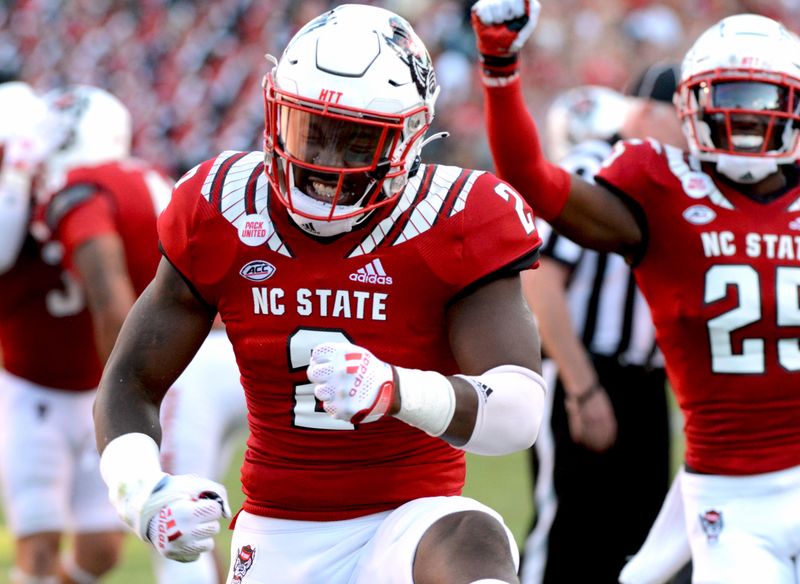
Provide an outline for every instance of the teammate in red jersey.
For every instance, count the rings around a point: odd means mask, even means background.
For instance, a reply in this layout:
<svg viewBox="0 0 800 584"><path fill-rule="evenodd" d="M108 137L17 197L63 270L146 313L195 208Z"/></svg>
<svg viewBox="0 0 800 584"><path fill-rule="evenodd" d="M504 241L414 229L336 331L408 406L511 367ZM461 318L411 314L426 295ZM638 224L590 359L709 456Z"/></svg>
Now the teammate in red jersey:
<svg viewBox="0 0 800 584"><path fill-rule="evenodd" d="M46 182L48 191L38 213L37 232L60 244L64 250L64 262L86 293L100 355L104 362L111 352L121 325L134 301L154 276L160 256L155 220L169 200L172 183L151 165L130 156L130 117L126 107L109 93L98 88L78 85L48 93L47 101L61 123L61 132L66 138L48 161ZM197 470L210 468L205 456L221 456L223 423L229 418L223 413L243 400L237 376L228 373L235 364L220 337L220 331L203 351L207 352L213 348L218 353L204 363L193 363L170 396L166 409L169 443L166 467ZM210 555L191 567L157 556L154 561L158 581L197 584L218 581L217 569ZM192 405L198 392L206 396L213 412L204 419L203 453L191 456L192 444L186 445L186 433L197 428L187 424L186 417L197 410Z"/></svg>
<svg viewBox="0 0 800 584"><path fill-rule="evenodd" d="M234 346L249 409L250 434L241 477L246 500L235 522L229 580L297 582L517 582L517 547L498 513L460 494L464 479L464 451L498 455L529 447L538 432L544 397L537 332L521 294L519 271L535 265L540 241L529 209L513 189L487 172L419 163L438 89L428 53L404 18L375 6L343 5L316 18L299 31L265 80L266 125L265 152L227 152L197 166L180 180L158 226L164 256L156 276L127 319L103 377L95 409L102 472L120 514L136 533L166 556L189 562L210 546L220 517L230 514L222 486L197 477L162 473L158 457L158 404L169 386L190 360L219 312Z"/></svg>
<svg viewBox="0 0 800 584"><path fill-rule="evenodd" d="M690 149L690 153L651 140L620 142L592 184L568 175L544 159L534 124L521 96L516 53L535 24L539 4L512 0L481 0L473 6L473 21L483 59L489 137L500 175L521 189L523 196L560 231L581 245L626 256L634 267L638 283L651 308L668 375L685 418L686 464L680 475L686 531L691 545L695 583L797 582L800 533L800 300L800 184L797 166L800 90L800 69L794 57L800 52L800 40L776 21L756 15L731 15L702 34L686 55L675 100ZM641 573L638 581L657 581Z"/></svg>
<svg viewBox="0 0 800 584"><path fill-rule="evenodd" d="M172 182L150 164L130 156L131 122L129 111L116 97L98 87L76 85L52 91L45 98L59 123L63 139L48 159L43 197L38 212L37 235L59 242L64 248L63 264L77 279L85 292L94 325L97 347L104 363L113 348L118 332L133 302L154 276L160 255L157 242L156 217L169 201Z"/></svg>
<svg viewBox="0 0 800 584"><path fill-rule="evenodd" d="M151 165L130 156L130 120L126 107L109 93L98 88L78 85L54 91L46 98L62 124L61 132L67 138L48 159L46 181L49 192L39 210L38 231L64 247L64 262L86 293L101 357L104 361L112 350L120 327L134 301L154 276L160 256L155 220L169 200L172 183ZM245 425L244 399L234 358L223 329L214 329L199 354L204 360L195 359L165 400L164 417L167 447L163 453L165 468L191 472L205 471L220 476L231 441L225 441L229 432L237 439ZM221 578L211 554L191 565L174 562L157 555L153 560L158 582L202 584L216 582ZM202 440L195 435L200 421L204 430Z"/></svg>
<svg viewBox="0 0 800 584"><path fill-rule="evenodd" d="M2 113L3 155L0 188L0 342L4 369L0 371L0 467L5 515L15 543L14 565L10 579L13 584L93 582L116 564L125 529L104 496L105 488L99 472L98 456L91 439L93 434L92 405L102 366L95 347L91 317L81 288L62 266L59 245L39 243L29 232L35 175L53 146L49 139L56 134L46 103L24 84L16 83L0 87L0 109ZM74 535L71 553L59 561L59 547L64 534Z"/></svg>

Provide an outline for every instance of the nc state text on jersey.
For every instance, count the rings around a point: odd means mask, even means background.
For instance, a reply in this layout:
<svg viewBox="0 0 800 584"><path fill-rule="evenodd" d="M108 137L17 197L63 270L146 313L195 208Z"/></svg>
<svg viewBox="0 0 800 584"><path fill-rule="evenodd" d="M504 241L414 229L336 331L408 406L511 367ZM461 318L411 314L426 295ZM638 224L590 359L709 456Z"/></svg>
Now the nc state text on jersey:
<svg viewBox="0 0 800 584"><path fill-rule="evenodd" d="M779 260L800 261L800 235L778 234L762 234L750 232L743 236L744 253L749 257L755 258L760 257ZM730 231L712 232L701 232L701 238L705 257L715 257L732 256L737 253L737 235Z"/></svg>
<svg viewBox="0 0 800 584"><path fill-rule="evenodd" d="M389 294L378 292L301 288L297 290L294 300L287 299L284 289L276 287L252 287L252 293L254 314L273 315L278 316L286 314L287 306L295 315L381 321L386 320L386 301Z"/></svg>

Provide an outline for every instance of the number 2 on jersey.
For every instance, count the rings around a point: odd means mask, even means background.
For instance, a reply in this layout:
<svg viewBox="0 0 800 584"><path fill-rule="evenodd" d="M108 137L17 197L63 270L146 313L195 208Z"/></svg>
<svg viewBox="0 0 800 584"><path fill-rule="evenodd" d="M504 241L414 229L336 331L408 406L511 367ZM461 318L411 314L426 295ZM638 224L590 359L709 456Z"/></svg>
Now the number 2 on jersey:
<svg viewBox="0 0 800 584"><path fill-rule="evenodd" d="M535 224L531 211L526 211L522 197L514 190L504 183L498 183L495 188L495 192L508 203L513 197L516 212L525 231L529 235L535 231Z"/></svg>
<svg viewBox="0 0 800 584"><path fill-rule="evenodd" d="M728 285L735 287L739 302L736 307L707 321L712 359L712 371L716 373L749 374L764 373L766 369L765 356L765 339L749 338L742 340L740 353L734 353L731 334L737 330L759 321L762 317L762 312L759 273L752 267L744 265L714 266L706 273L704 302L709 304L726 298ZM777 326L800 327L800 268L788 267L777 267L776 272L776 304ZM800 371L800 338L786 338L777 340L777 351L779 364L788 371Z"/></svg>
<svg viewBox="0 0 800 584"><path fill-rule="evenodd" d="M323 410L317 410L317 401L314 395L314 383L305 383L297 385L294 389L294 425L298 427L326 430L354 430L354 424L333 418ZM316 345L325 342L353 342L343 332L332 330L325 330L300 328L293 332L289 337L288 341L290 364L293 371L305 370L310 363L311 352Z"/></svg>

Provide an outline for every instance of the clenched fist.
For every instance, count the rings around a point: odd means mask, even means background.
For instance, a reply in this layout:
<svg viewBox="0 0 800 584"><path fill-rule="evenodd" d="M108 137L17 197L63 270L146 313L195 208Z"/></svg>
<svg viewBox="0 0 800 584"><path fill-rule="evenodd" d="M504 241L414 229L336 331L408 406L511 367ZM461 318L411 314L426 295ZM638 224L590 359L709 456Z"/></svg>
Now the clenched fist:
<svg viewBox="0 0 800 584"><path fill-rule="evenodd" d="M484 57L508 57L516 54L521 48L536 26L541 6L537 0L480 0L473 5L471 19L473 28L476 34L479 53Z"/></svg>
<svg viewBox="0 0 800 584"><path fill-rule="evenodd" d="M213 538L219 531L219 519L231 517L231 511L227 501L227 495L224 485L193 475L166 475L147 500L142 511L147 527L147 538L156 550L166 558L182 562L195 561L201 553L212 550L214 546Z"/></svg>
<svg viewBox="0 0 800 584"><path fill-rule="evenodd" d="M307 373L309 380L315 384L314 394L323 404L325 411L333 417L356 424L376 421L391 408L395 395L394 371L392 367L379 359L368 350L350 343L323 343L313 349Z"/></svg>

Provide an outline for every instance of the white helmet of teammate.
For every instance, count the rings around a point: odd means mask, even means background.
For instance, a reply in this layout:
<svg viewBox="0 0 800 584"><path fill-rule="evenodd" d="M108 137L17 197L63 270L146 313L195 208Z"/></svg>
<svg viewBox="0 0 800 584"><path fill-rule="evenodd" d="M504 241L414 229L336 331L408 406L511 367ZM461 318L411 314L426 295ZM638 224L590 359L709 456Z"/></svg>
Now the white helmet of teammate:
<svg viewBox="0 0 800 584"><path fill-rule="evenodd" d="M552 102L547 112L545 124L548 152L551 159L558 161L562 160L573 146L588 140L613 141L619 134L630 107L630 101L623 95L607 87L590 85L569 89L559 94Z"/></svg>
<svg viewBox="0 0 800 584"><path fill-rule="evenodd" d="M676 105L691 152L702 160L715 162L718 171L739 183L756 183L778 170L778 165L794 163L798 158L800 119L800 39L777 21L750 13L725 18L704 32L689 50L682 63L681 79L676 96Z"/></svg>
<svg viewBox="0 0 800 584"><path fill-rule="evenodd" d="M266 111L265 148L266 172L276 196L287 208L294 221L307 232L319 236L331 236L349 231L371 211L394 201L400 194L418 163L424 136L433 119L435 101L439 91L429 53L406 20L386 9L364 5L341 5L309 22L293 37L277 64L264 80Z"/></svg>
<svg viewBox="0 0 800 584"><path fill-rule="evenodd" d="M70 169L81 166L90 166L125 159L130 155L132 136L132 120L129 110L120 100L108 92L97 87L85 85L74 85L48 92L45 96L45 100L55 117L59 141L47 164L48 180L48 189L55 188Z"/></svg>

